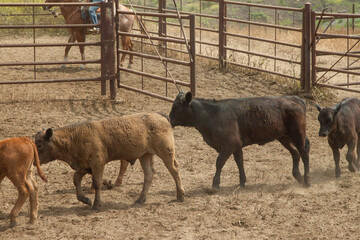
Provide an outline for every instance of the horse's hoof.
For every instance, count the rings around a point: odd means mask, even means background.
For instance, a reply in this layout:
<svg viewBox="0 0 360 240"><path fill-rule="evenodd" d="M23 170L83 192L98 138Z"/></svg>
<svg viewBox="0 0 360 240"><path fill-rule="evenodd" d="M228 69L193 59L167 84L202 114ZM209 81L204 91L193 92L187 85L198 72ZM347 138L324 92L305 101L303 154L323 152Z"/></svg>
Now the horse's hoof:
<svg viewBox="0 0 360 240"><path fill-rule="evenodd" d="M10 223L9 227L12 228L16 226L17 224L17 222L13 220L14 221L10 221Z"/></svg>
<svg viewBox="0 0 360 240"><path fill-rule="evenodd" d="M132 68L130 63L128 66L129 70L130 69Z"/></svg>
<svg viewBox="0 0 360 240"><path fill-rule="evenodd" d="M61 65L61 69L65 69L66 67L66 65Z"/></svg>
<svg viewBox="0 0 360 240"><path fill-rule="evenodd" d="M79 69L81 70L85 70L85 66L83 65L81 65Z"/></svg>

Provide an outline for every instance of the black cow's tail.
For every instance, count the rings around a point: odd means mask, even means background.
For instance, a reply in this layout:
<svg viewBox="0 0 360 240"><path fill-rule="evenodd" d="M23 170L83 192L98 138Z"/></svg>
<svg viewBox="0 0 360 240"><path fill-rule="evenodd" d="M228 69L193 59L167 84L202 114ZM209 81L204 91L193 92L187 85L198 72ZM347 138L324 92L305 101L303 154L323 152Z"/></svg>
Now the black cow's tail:
<svg viewBox="0 0 360 240"><path fill-rule="evenodd" d="M308 154L310 150L310 142L308 138L306 136L305 143L305 150Z"/></svg>
<svg viewBox="0 0 360 240"><path fill-rule="evenodd" d="M165 118L170 122L170 119L168 115L160 112L157 112L157 113Z"/></svg>

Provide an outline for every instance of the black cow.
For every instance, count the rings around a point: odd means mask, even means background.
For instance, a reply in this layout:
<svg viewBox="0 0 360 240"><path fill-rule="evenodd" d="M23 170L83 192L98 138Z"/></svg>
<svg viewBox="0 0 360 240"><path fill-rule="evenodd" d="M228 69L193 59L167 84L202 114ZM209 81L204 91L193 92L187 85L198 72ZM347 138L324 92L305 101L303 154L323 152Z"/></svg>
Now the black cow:
<svg viewBox="0 0 360 240"><path fill-rule="evenodd" d="M348 169L352 172L356 171L355 165L359 169L360 148L358 139L360 136L360 100L356 98L346 98L331 108L321 108L318 104L316 105L319 112L318 121L319 119L320 125L319 136L324 137L328 136L328 142L332 150L335 163L335 171L336 177L340 177L341 173L340 166L339 167L340 154L339 149L343 148L345 144L348 146L348 151L346 155L346 159L348 162ZM357 159L355 155L355 148L357 148Z"/></svg>
<svg viewBox="0 0 360 240"><path fill-rule="evenodd" d="M243 163L243 157L242 148L248 145L255 144L262 145L277 139L291 154L293 159L293 166L292 173L295 179L301 183L302 179L299 169L300 155L304 164L304 186L310 186L309 179L309 141L306 135L306 106L303 100L295 96L277 97L262 97L219 100L193 99L190 91L188 93L179 93L174 102L170 114L170 121L172 126L182 126L195 127L202 135L206 143L212 147L219 153L216 163L216 171L213 181L213 187L219 188L221 171L228 158L233 154L234 158L239 170L240 182L240 186L245 187L246 178Z"/></svg>

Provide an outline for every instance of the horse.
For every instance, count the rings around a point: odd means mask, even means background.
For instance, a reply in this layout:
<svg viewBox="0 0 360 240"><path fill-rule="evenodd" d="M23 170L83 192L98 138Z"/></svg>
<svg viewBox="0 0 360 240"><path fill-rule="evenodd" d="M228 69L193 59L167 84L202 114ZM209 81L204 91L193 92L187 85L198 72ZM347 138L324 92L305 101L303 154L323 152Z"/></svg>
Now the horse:
<svg viewBox="0 0 360 240"><path fill-rule="evenodd" d="M65 20L66 24L85 24L86 22L82 17L81 10L80 6L60 6L60 10ZM135 21L139 21L138 22L142 33L144 33L144 24L140 24L141 18L138 19L135 15L125 14L119 14L119 25L120 31L125 32L131 32ZM87 33L87 29L82 27L77 28L68 28L70 36L69 35L68 43L73 43L76 41L80 43L85 41L85 37ZM128 50L133 51L134 45L129 36L121 35L122 50ZM79 2L74 0L46 0L45 3L71 2ZM85 58L85 46L81 45L79 47L81 55L81 58L84 62ZM68 54L70 50L71 46L66 46L64 58L64 62L68 61ZM53 6L43 6L43 10L50 11L56 18L57 13L49 9ZM119 4L117 8L121 11L131 11L123 5ZM129 62L128 67L131 68L131 64L133 64L133 55L129 53ZM126 53L123 53L121 58L120 65L123 66L125 61ZM80 69L85 70L85 64L81 64ZM65 68L66 66L64 63L60 68Z"/></svg>

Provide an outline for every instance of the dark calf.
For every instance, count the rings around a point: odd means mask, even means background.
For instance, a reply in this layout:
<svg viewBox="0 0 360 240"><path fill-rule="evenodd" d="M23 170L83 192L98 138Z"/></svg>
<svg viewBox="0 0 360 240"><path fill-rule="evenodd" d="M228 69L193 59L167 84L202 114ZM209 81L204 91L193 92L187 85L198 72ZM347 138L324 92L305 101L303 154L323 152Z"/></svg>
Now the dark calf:
<svg viewBox="0 0 360 240"><path fill-rule="evenodd" d="M305 103L300 98L291 96L283 97L268 97L246 98L218 100L194 99L189 91L187 94L179 93L174 102L170 114L170 121L172 126L182 126L195 127L202 135L206 143L212 147L219 153L216 163L216 171L213 181L213 187L219 188L220 182L220 176L222 168L229 157L233 155L239 170L240 180L240 186L245 186L246 178L243 163L243 157L242 148L248 145L255 144L262 145L277 139L291 154L293 159L293 175L298 182L302 182L302 178L299 170L300 155L304 164L304 186L310 186L309 179L309 141L306 136L306 110Z"/></svg>
<svg viewBox="0 0 360 240"><path fill-rule="evenodd" d="M360 148L358 139L360 131L360 100L356 98L345 98L339 103L331 108L321 108L317 103L317 108L319 111L318 119L320 124L319 136L328 137L328 142L332 150L335 163L335 171L336 177L340 177L341 173L340 166L339 167L340 154L339 149L342 149L346 144L348 147L348 151L346 155L346 159L348 162L348 169L353 172L355 172L355 166L359 169ZM355 154L355 148L357 148L357 158Z"/></svg>

